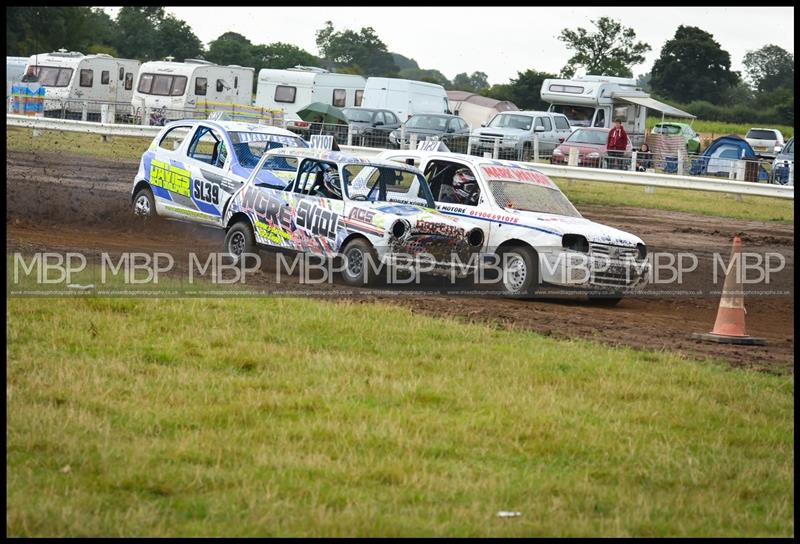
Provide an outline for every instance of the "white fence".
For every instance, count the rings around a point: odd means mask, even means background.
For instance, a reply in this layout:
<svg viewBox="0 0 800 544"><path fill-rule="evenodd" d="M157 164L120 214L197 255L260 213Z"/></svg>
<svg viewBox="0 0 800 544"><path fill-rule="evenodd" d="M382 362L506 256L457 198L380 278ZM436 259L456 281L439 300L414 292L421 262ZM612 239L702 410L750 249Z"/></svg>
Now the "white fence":
<svg viewBox="0 0 800 544"><path fill-rule="evenodd" d="M719 192L740 195L761 196L788 199L794 199L794 187L778 185L679 175L636 172L632 171L589 168L541 163L535 163L536 168L548 176L573 180L636 185L652 188L658 187ZM29 128L35 131L44 130L57 130L99 135L105 137L121 136L153 138L163 127L149 126L126 125L43 118L8 114L7 119L7 126ZM378 148L347 146L340 146L341 150L361 157L373 157L384 150Z"/></svg>

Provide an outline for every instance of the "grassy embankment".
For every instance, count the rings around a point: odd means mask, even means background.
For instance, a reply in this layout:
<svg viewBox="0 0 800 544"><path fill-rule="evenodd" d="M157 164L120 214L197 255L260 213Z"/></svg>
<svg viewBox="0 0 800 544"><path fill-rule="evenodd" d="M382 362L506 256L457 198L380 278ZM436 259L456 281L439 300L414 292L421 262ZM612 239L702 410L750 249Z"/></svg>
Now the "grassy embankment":
<svg viewBox="0 0 800 544"><path fill-rule="evenodd" d="M643 188L596 182L575 182L571 184L559 181L559 185L576 205L624 205L680 211L709 215L752 220L793 222L793 201L773 198L744 196L738 198L729 194L675 189L656 189L654 193L645 193ZM12 128L7 131L7 149L12 150L84 154L105 158L137 161L150 142L141 138L115 138L110 142L103 142L99 136L50 131L45 131L34 139L30 130Z"/></svg>
<svg viewBox="0 0 800 544"><path fill-rule="evenodd" d="M559 341L530 333L423 317L393 306L325 302L307 299L10 299L7 309L7 535L364 535L529 536L534 535L793 536L793 378L738 370L659 353L613 348L586 341ZM521 511L519 518L497 519L500 510Z"/></svg>

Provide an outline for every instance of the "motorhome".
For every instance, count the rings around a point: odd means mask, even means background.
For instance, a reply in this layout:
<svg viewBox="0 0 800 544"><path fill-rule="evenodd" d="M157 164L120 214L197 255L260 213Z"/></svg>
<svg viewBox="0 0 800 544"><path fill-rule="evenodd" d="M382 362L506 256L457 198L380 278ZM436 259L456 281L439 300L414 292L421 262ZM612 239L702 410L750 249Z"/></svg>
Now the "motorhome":
<svg viewBox="0 0 800 544"><path fill-rule="evenodd" d="M413 80L379 77L371 77L367 79L364 94L363 106L367 108L385 109L390 110L398 116L401 122L405 122L411 116L420 113L441 113L452 114L449 109L446 91L441 85Z"/></svg>
<svg viewBox="0 0 800 544"><path fill-rule="evenodd" d="M252 89L254 68L235 65L219 65L199 59L187 59L183 62L174 62L169 56L167 60L146 62L142 64L131 102L138 115L144 115L148 112L161 111L161 121L191 117L196 111L205 117L210 110L219 111L230 111L235 106L251 106Z"/></svg>
<svg viewBox="0 0 800 544"><path fill-rule="evenodd" d="M90 116L99 116L102 103L130 103L133 87L140 65L139 60L115 58L105 54L95 54L85 55L80 52L61 50L55 52L32 55L28 60L22 80L26 84L38 84L45 88L44 115L61 115L62 111L69 113L87 111Z"/></svg>
<svg viewBox="0 0 800 544"><path fill-rule="evenodd" d="M645 136L647 109L653 110L669 117L694 119L693 115L651 98L648 94L636 86L636 79L606 76L587 75L581 78L569 79L544 79L541 89L541 98L550 104L548 111L564 114L568 119L572 127L597 127L610 128L617 117L622 120L624 127L636 146Z"/></svg>
<svg viewBox="0 0 800 544"><path fill-rule="evenodd" d="M7 99L11 93L11 89L13 85L20 82L24 73L29 60L28 57L21 57L7 56L7 68L6 72L7 80Z"/></svg>
<svg viewBox="0 0 800 544"><path fill-rule="evenodd" d="M288 69L263 69L259 71L255 105L267 108L283 110L288 127L302 127L306 126L300 119L297 112L312 103L319 102L340 108L361 106L366 81L362 76L346 74L332 73L322 68L299 65Z"/></svg>

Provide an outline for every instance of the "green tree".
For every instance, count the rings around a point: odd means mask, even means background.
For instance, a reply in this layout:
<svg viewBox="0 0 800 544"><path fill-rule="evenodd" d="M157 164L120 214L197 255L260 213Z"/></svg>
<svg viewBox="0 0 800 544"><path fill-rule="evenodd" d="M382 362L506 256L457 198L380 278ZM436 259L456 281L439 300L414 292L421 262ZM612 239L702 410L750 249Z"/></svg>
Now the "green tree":
<svg viewBox="0 0 800 544"><path fill-rule="evenodd" d="M450 86L450 82L448 78L438 70L432 69L408 68L399 70L398 78L406 79L429 82L441 85L446 88Z"/></svg>
<svg viewBox="0 0 800 544"><path fill-rule="evenodd" d="M598 28L596 32L590 33L585 29L580 27L576 30L563 29L558 39L566 44L567 48L576 51L561 71L563 77L572 77L580 66L584 68L587 74L613 76L632 77L631 66L642 63L645 59L644 54L652 49L646 42L637 42L635 31L608 17L601 17L591 22Z"/></svg>
<svg viewBox="0 0 800 544"><path fill-rule="evenodd" d="M190 58L202 58L204 54L203 44L193 31L189 25L183 21L178 19L171 15L166 15L159 23L157 32L158 38L158 46L154 48L156 52L156 58L162 58L169 55L175 57L175 60L180 61ZM233 63L240 64L242 60Z"/></svg>
<svg viewBox="0 0 800 544"><path fill-rule="evenodd" d="M144 61L152 60L161 58L157 46L159 37L158 26L165 15L164 8L151 6L145 7L123 6L117 14L116 23L117 31L112 44L119 52L122 57L138 59Z"/></svg>
<svg viewBox="0 0 800 544"><path fill-rule="evenodd" d="M666 42L653 66L651 73L651 86L654 92L665 98L675 100L681 103L686 103L696 100L702 100L714 103L719 102L724 94L739 81L739 74L730 70L730 55L720 47L711 34L699 28L680 25L677 30L674 37Z"/></svg>
<svg viewBox="0 0 800 544"><path fill-rule="evenodd" d="M477 71L469 75L466 73L460 73L455 76L452 83L451 88L458 90L473 92L478 93L490 87L487 74L481 71Z"/></svg>
<svg viewBox="0 0 800 544"><path fill-rule="evenodd" d="M385 44L377 35L372 27L362 27L358 33L352 30L336 31L331 21L327 21L324 27L316 32L316 42L321 55L328 66L335 67L357 65L366 75L393 77L397 75L397 69L392 56L388 51Z"/></svg>
<svg viewBox="0 0 800 544"><path fill-rule="evenodd" d="M418 69L420 68L417 62L413 59L404 56L398 53L390 53L396 66L398 70L411 69Z"/></svg>
<svg viewBox="0 0 800 544"><path fill-rule="evenodd" d="M48 7L36 6L34 7L7 7L7 54L14 56L27 56L35 54L55 51L61 48L87 53L90 47L106 47L112 45L112 39L116 32L114 21L101 9L84 7L68 6Z"/></svg>
<svg viewBox="0 0 800 544"><path fill-rule="evenodd" d="M254 47L250 40L240 34L233 32L226 32L214 40L209 43L206 59L212 62L223 65L236 64L255 68Z"/></svg>
<svg viewBox="0 0 800 544"><path fill-rule="evenodd" d="M483 93L486 96L499 100L505 100L513 102L516 106L523 110L546 110L550 105L541 99L541 88L544 80L550 78L555 78L557 75L530 69L523 72L518 72L517 78L511 79L508 84L494 85Z"/></svg>
<svg viewBox="0 0 800 544"><path fill-rule="evenodd" d="M779 46L770 44L754 51L749 51L744 55L743 64L754 89L761 93L774 91L782 87L794 90L794 60L793 55Z"/></svg>
<svg viewBox="0 0 800 544"><path fill-rule="evenodd" d="M255 66L257 70L264 68L282 69L291 68L298 65L309 66L317 66L321 63L320 59L305 50L291 44L278 42L267 45L261 45L255 46L254 50Z"/></svg>

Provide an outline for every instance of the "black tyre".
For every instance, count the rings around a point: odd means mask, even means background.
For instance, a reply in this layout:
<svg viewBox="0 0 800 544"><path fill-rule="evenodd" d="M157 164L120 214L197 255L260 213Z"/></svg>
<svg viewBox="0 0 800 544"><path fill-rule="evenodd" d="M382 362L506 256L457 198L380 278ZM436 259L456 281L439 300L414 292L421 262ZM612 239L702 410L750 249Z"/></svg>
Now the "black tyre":
<svg viewBox="0 0 800 544"><path fill-rule="evenodd" d="M256 246L254 234L250 225L243 221L239 221L229 228L225 238L224 245L226 254L233 264L238 264L244 254L256 252Z"/></svg>
<svg viewBox="0 0 800 544"><path fill-rule="evenodd" d="M500 284L501 288L505 294L522 297L529 297L534 295L539 285L539 264L537 255L530 247L518 246L505 249L499 254L502 273Z"/></svg>
<svg viewBox="0 0 800 544"><path fill-rule="evenodd" d="M152 192L148 187L143 187L134 195L132 206L132 211L135 216L145 219L148 219L156 216L156 211L154 199Z"/></svg>
<svg viewBox="0 0 800 544"><path fill-rule="evenodd" d="M377 280L377 274L373 271L378 264L377 254L371 244L362 238L355 238L348 243L341 252L341 257L344 261L344 266L341 273L342 279L347 285L358 286L374 285ZM370 259L374 266L368 266Z"/></svg>

